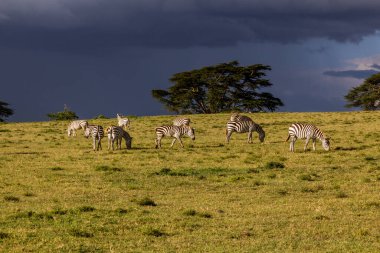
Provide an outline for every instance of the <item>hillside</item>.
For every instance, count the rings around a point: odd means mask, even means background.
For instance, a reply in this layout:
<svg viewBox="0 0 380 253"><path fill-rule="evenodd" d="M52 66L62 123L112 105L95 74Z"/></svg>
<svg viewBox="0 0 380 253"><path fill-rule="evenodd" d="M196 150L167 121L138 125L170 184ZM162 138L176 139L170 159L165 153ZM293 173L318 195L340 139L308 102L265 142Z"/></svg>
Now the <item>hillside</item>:
<svg viewBox="0 0 380 253"><path fill-rule="evenodd" d="M107 139L103 138L103 151L93 152L91 140L83 138L83 130L75 137L67 137L67 122L0 123L0 251L5 252L192 252L267 252L271 251L322 252L380 252L380 112L343 112L338 113L262 113L249 115L267 132L265 142L261 145L255 132L252 144L246 143L247 135L233 133L230 144L225 144L225 125L229 118L229 114L189 115L194 123L196 139L183 138L185 148L181 149L178 143L169 148L172 139L164 138L162 150L154 149L154 127L170 123L174 116L132 117L130 134L133 138L132 150L124 150L107 151ZM316 151L303 151L304 140L297 140L295 153L289 153L289 143L284 143L289 125L294 122L307 122L315 124L332 139L330 152L325 152L318 140ZM116 119L88 121L105 127L117 123Z"/></svg>

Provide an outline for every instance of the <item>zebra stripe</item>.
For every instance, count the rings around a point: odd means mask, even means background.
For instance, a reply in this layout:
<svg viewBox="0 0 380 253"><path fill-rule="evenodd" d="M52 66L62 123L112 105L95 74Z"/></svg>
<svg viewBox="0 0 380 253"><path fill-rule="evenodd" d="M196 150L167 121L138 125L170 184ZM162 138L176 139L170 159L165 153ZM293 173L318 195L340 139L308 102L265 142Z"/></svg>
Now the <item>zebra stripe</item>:
<svg viewBox="0 0 380 253"><path fill-rule="evenodd" d="M259 125L252 121L230 121L227 123L226 134L226 139L227 143L229 143L231 136L233 132L242 133L247 133L248 131L248 143L252 143L252 132L255 131L259 134L259 139L262 143L263 142L265 138L265 132L260 125Z"/></svg>
<svg viewBox="0 0 380 253"><path fill-rule="evenodd" d="M230 121L250 121L254 122L253 121L250 117L242 115L241 115L238 113L233 113L230 118Z"/></svg>
<svg viewBox="0 0 380 253"><path fill-rule="evenodd" d="M315 152L315 145L316 139L319 139L322 143L323 148L327 151L330 149L330 145L329 138L326 137L320 129L313 125L309 124L298 123L294 123L289 127L289 131L288 136L286 140L287 142L290 138L291 139L290 146L290 151L294 153L294 145L297 139L297 138L302 139L306 139L305 145L304 147L304 151L306 151L307 147L309 141L310 141L311 138L313 142L313 149Z"/></svg>
<svg viewBox="0 0 380 253"><path fill-rule="evenodd" d="M194 129L189 126L183 125L181 126L164 126L158 127L155 129L156 135L156 141L155 139L156 148L161 148L161 139L165 136L172 137L174 138L172 142L170 147L172 147L176 141L177 139L183 149L184 146L182 142L181 137L185 135L189 136L192 140L195 140L195 134Z"/></svg>
<svg viewBox="0 0 380 253"><path fill-rule="evenodd" d="M130 121L129 119L125 117L126 118L122 118L122 116L118 114L117 113L118 125L118 126L126 128L128 127L129 130L130 126Z"/></svg>
<svg viewBox="0 0 380 253"><path fill-rule="evenodd" d="M116 126L111 126L107 128L106 131L108 138L108 149L109 151L111 146L113 151L114 149L114 143L116 139L116 143L117 149L121 149L121 148L122 141L123 137L126 143L126 147L127 149L131 149L131 146L132 138L122 127Z"/></svg>
<svg viewBox="0 0 380 253"><path fill-rule="evenodd" d="M88 126L85 131L85 137L89 138L91 136L93 140L93 147L94 151L97 150L102 149L101 144L101 140L104 136L104 134L103 127L99 125L88 125ZM96 146L96 142L98 141L98 143Z"/></svg>
<svg viewBox="0 0 380 253"><path fill-rule="evenodd" d="M184 125L189 126L191 122L192 121L188 118L177 118L173 120L173 125L176 126L180 126Z"/></svg>
<svg viewBox="0 0 380 253"><path fill-rule="evenodd" d="M76 136L76 130L82 129L85 130L88 126L88 122L85 120L75 120L77 121L72 121L69 125L67 129L68 135L69 136Z"/></svg>

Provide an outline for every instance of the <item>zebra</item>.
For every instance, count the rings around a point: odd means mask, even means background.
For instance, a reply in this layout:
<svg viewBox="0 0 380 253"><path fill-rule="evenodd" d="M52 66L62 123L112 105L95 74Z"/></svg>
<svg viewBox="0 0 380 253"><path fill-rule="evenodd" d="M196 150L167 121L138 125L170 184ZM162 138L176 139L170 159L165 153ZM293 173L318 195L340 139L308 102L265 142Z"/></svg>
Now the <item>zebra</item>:
<svg viewBox="0 0 380 253"><path fill-rule="evenodd" d="M86 129L84 134L86 138L90 138L88 137L92 136L93 142L93 147L94 151L97 150L102 149L101 144L101 140L104 136L104 134L103 127L99 125L88 125L88 127ZM96 144L97 140L98 142L96 146Z"/></svg>
<svg viewBox="0 0 380 253"><path fill-rule="evenodd" d="M247 133L248 131L248 143L252 143L252 132L255 131L259 134L259 138L260 142L264 142L265 136L265 132L260 125L252 121L230 121L227 123L226 134L226 139L227 143L229 143L231 136L233 132L242 133Z"/></svg>
<svg viewBox="0 0 380 253"><path fill-rule="evenodd" d="M126 118L122 118L122 116L118 114L117 113L118 125L118 126L123 127L126 129L128 126L128 130L130 127L130 121L129 119L125 117Z"/></svg>
<svg viewBox="0 0 380 253"><path fill-rule="evenodd" d="M324 150L329 151L330 147L330 145L329 138L325 136L321 130L315 126L310 124L297 123L293 123L289 128L289 131L288 136L285 142L286 142L290 139L291 139L290 146L290 151L294 153L294 145L297 139L298 138L302 139L306 139L305 145L304 147L304 151L306 151L309 142L311 138L313 142L313 150L316 151L315 147L316 139L318 139L322 142L322 146Z"/></svg>
<svg viewBox="0 0 380 253"><path fill-rule="evenodd" d="M253 121L250 117L242 115L241 115L238 113L233 113L230 117L230 121L236 121L234 122L241 121L250 121L254 122Z"/></svg>
<svg viewBox="0 0 380 253"><path fill-rule="evenodd" d="M176 141L177 140L178 140L182 148L184 147L183 142L182 144L181 136L186 135L190 137L194 142L195 138L195 131L192 127L184 125L180 126L165 126L157 127L155 130L156 134L156 138L155 143L156 144L155 148L161 148L161 139L165 136L169 136L175 138L172 142L170 147L172 147Z"/></svg>
<svg viewBox="0 0 380 253"><path fill-rule="evenodd" d="M106 131L108 138L108 149L109 151L111 146L113 151L114 149L114 142L116 139L116 143L117 149L121 149L121 143L123 138L125 139L126 143L126 147L127 149L131 149L132 138L129 134L129 133L125 131L122 127L116 126L111 126L107 128Z"/></svg>
<svg viewBox="0 0 380 253"><path fill-rule="evenodd" d="M173 125L175 126L179 126L184 125L189 126L191 122L192 121L188 118L177 118L173 120Z"/></svg>
<svg viewBox="0 0 380 253"><path fill-rule="evenodd" d="M85 130L88 126L88 122L85 120L75 120L70 123L67 129L68 136L76 136L76 130L82 129Z"/></svg>

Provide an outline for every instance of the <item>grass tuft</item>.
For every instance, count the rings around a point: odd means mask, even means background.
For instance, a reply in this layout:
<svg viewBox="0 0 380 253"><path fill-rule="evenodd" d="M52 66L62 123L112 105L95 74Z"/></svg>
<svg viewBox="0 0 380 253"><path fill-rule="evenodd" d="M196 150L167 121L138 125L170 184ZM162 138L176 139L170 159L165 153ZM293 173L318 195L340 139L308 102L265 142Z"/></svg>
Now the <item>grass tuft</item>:
<svg viewBox="0 0 380 253"><path fill-rule="evenodd" d="M183 213L183 214L187 216L195 216L197 213L195 210L191 209L187 210Z"/></svg>
<svg viewBox="0 0 380 253"><path fill-rule="evenodd" d="M272 162L267 162L265 166L266 169L278 169L285 168L285 165L283 163L271 161Z"/></svg>
<svg viewBox="0 0 380 253"><path fill-rule="evenodd" d="M119 172L124 170L121 168L116 167L112 167L105 165L100 165L95 167L96 171L111 172Z"/></svg>
<svg viewBox="0 0 380 253"><path fill-rule="evenodd" d="M94 237L93 233L88 232L81 230L77 229L73 229L68 233L71 235L75 237L89 238Z"/></svg>
<svg viewBox="0 0 380 253"><path fill-rule="evenodd" d="M378 202L372 201L374 202L370 202L366 203L366 206L376 208L380 208L380 202Z"/></svg>
<svg viewBox="0 0 380 253"><path fill-rule="evenodd" d="M94 207L90 206L82 206L77 209L81 212L92 212L96 210Z"/></svg>
<svg viewBox="0 0 380 253"><path fill-rule="evenodd" d="M61 167L52 167L48 169L51 169L49 170L56 171L60 171L65 169Z"/></svg>
<svg viewBox="0 0 380 253"><path fill-rule="evenodd" d="M190 210L186 210L183 214L186 216L196 216L204 218L212 218L212 214L211 214L207 212L197 212L197 211L193 209L188 209Z"/></svg>
<svg viewBox="0 0 380 253"><path fill-rule="evenodd" d="M18 202L21 200L17 197L13 196L5 196L4 199L5 201L12 202Z"/></svg>
<svg viewBox="0 0 380 253"><path fill-rule="evenodd" d="M0 240L5 239L10 237L10 234L9 233L1 232L0 233Z"/></svg>
<svg viewBox="0 0 380 253"><path fill-rule="evenodd" d="M313 173L314 174L304 174L300 176L300 179L306 181L315 181L319 176L317 174Z"/></svg>
<svg viewBox="0 0 380 253"><path fill-rule="evenodd" d="M129 210L121 208L118 208L114 211L118 214L126 214L130 212Z"/></svg>
<svg viewBox="0 0 380 253"><path fill-rule="evenodd" d="M160 237L168 235L164 232L158 229L150 228L149 228L143 233L149 236Z"/></svg>
<svg viewBox="0 0 380 253"><path fill-rule="evenodd" d="M142 199L137 201L137 203L141 206L157 206L157 204L151 199L147 197L146 197Z"/></svg>
<svg viewBox="0 0 380 253"><path fill-rule="evenodd" d="M318 215L314 218L317 220L329 220L331 219L327 216L323 215Z"/></svg>
<svg viewBox="0 0 380 253"><path fill-rule="evenodd" d="M345 193L341 191L337 193L336 196L338 198L348 198L348 194Z"/></svg>
<svg viewBox="0 0 380 253"><path fill-rule="evenodd" d="M260 172L258 169L254 168L249 168L247 171L247 173L252 173L256 174Z"/></svg>

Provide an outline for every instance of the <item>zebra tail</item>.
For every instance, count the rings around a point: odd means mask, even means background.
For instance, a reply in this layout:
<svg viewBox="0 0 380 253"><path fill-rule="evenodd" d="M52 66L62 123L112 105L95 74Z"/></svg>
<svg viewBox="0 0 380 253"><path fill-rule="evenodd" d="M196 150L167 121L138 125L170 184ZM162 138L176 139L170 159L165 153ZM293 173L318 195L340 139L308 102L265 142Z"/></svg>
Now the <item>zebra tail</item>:
<svg viewBox="0 0 380 253"><path fill-rule="evenodd" d="M290 134L288 134L288 136L286 140L284 141L287 142L289 140L290 136Z"/></svg>

